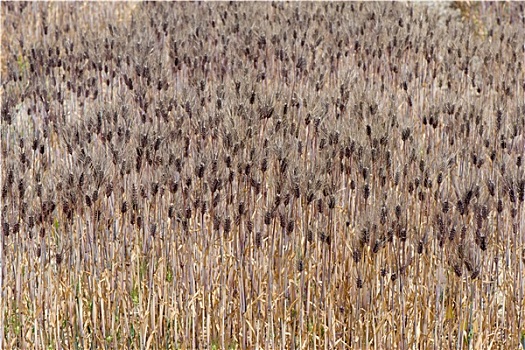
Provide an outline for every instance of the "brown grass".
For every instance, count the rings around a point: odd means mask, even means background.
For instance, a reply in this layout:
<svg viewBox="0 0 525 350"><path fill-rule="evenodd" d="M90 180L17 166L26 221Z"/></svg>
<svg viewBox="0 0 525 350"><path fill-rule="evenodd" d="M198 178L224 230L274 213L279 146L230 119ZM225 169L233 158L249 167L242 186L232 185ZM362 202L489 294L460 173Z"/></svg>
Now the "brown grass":
<svg viewBox="0 0 525 350"><path fill-rule="evenodd" d="M479 4L457 10L441 5L370 3L106 3L2 3L1 246L0 349L218 348L505 349L525 348L524 293L525 260L524 169L525 132L523 4Z"/></svg>

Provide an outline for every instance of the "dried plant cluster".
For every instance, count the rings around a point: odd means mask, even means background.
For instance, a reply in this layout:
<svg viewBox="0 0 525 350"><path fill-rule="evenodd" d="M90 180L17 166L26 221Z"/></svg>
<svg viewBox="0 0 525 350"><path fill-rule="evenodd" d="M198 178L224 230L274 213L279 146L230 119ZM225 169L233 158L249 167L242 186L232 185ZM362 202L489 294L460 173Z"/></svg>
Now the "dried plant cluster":
<svg viewBox="0 0 525 350"><path fill-rule="evenodd" d="M524 4L483 4L467 11L477 11L475 24L456 10L442 6L394 3L153 3L58 4L2 2L1 211L2 264L1 295L2 342L5 349L281 348L440 349L498 348L516 349L525 336L525 263L524 158L525 145L524 56Z"/></svg>

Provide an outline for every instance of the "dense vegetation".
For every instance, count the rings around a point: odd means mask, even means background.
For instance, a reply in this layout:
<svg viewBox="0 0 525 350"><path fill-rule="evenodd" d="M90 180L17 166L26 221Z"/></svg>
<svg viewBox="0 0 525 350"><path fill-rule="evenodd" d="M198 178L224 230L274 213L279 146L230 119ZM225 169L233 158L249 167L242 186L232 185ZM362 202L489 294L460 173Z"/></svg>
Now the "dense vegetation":
<svg viewBox="0 0 525 350"><path fill-rule="evenodd" d="M0 346L6 349L227 348L484 349L525 347L525 204L524 3L448 4L356 3L2 3L1 98L1 251Z"/></svg>

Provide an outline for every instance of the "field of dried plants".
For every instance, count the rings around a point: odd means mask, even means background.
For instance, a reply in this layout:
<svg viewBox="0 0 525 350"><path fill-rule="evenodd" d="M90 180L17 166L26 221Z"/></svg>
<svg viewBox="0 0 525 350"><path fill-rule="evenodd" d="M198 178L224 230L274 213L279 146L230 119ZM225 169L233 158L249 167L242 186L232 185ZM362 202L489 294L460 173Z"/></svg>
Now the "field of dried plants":
<svg viewBox="0 0 525 350"><path fill-rule="evenodd" d="M525 165L525 24L524 3L444 4L358 3L2 3L1 98L1 198L0 349L516 349L525 348Z"/></svg>

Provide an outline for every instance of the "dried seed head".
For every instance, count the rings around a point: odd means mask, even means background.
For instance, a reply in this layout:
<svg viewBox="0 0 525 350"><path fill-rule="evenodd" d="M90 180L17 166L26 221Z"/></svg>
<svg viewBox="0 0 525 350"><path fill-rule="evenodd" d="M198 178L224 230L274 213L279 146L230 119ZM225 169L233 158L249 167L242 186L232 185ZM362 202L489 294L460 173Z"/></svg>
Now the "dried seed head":
<svg viewBox="0 0 525 350"><path fill-rule="evenodd" d="M397 273L393 272L391 275L391 281L394 282L396 281L397 277Z"/></svg>
<svg viewBox="0 0 525 350"><path fill-rule="evenodd" d="M297 268L298 272L302 272L304 268L304 264L302 259L299 259L297 263Z"/></svg>
<svg viewBox="0 0 525 350"><path fill-rule="evenodd" d="M260 167L261 171L261 172L265 173L267 171L268 167L268 160L266 157L262 159Z"/></svg>
<svg viewBox="0 0 525 350"><path fill-rule="evenodd" d="M388 216L388 212L386 206L382 205L384 206L381 207L380 220L381 225L385 225Z"/></svg>
<svg viewBox="0 0 525 350"><path fill-rule="evenodd" d="M411 129L408 127L404 129L403 128L402 135L402 141L405 142L410 138L411 133Z"/></svg>
<svg viewBox="0 0 525 350"><path fill-rule="evenodd" d="M290 202L291 196L291 195L289 192L284 195L284 199L283 202L284 206L288 206Z"/></svg>
<svg viewBox="0 0 525 350"><path fill-rule="evenodd" d="M151 223L150 226L150 233L153 238L156 235L157 225L156 223Z"/></svg>
<svg viewBox="0 0 525 350"><path fill-rule="evenodd" d="M264 221L265 225L270 225L271 223L272 217L272 213L271 211L267 211L264 216Z"/></svg>
<svg viewBox="0 0 525 350"><path fill-rule="evenodd" d="M108 197L112 194L113 190L113 185L110 183L109 182L106 186L106 197Z"/></svg>
<svg viewBox="0 0 525 350"><path fill-rule="evenodd" d="M448 213L448 212L450 208L449 202L448 201L444 201L442 204L442 211L444 214Z"/></svg>
<svg viewBox="0 0 525 350"><path fill-rule="evenodd" d="M490 179L488 179L487 182L487 188L489 192L489 194L493 197L495 194L495 186L494 182Z"/></svg>
<svg viewBox="0 0 525 350"><path fill-rule="evenodd" d="M4 221L2 223L2 231L4 236L7 237L9 236L10 232L10 226L8 222Z"/></svg>
<svg viewBox="0 0 525 350"><path fill-rule="evenodd" d="M318 198L317 202L316 203L317 212L319 213L323 213L324 207L323 199L322 198Z"/></svg>
<svg viewBox="0 0 525 350"><path fill-rule="evenodd" d="M486 240L486 236L482 234L480 229L479 229L477 230L476 231L476 243L480 248L483 252L484 251L487 249Z"/></svg>
<svg viewBox="0 0 525 350"><path fill-rule="evenodd" d="M498 199L497 206L497 211L500 215L503 211L503 203L501 199Z"/></svg>
<svg viewBox="0 0 525 350"><path fill-rule="evenodd" d="M245 211L245 203L244 201L240 201L238 207L238 212L240 216L244 215Z"/></svg>
<svg viewBox="0 0 525 350"><path fill-rule="evenodd" d="M462 265L457 263L454 263L453 268L454 271L457 276L457 277L461 277L462 275Z"/></svg>
<svg viewBox="0 0 525 350"><path fill-rule="evenodd" d="M295 225L295 222L293 220L289 220L287 226L287 228L286 229L288 234L289 234L293 233Z"/></svg>
<svg viewBox="0 0 525 350"><path fill-rule="evenodd" d="M85 197L85 201L87 206L90 207L91 207L92 203L90 196L86 194Z"/></svg>
<svg viewBox="0 0 525 350"><path fill-rule="evenodd" d="M216 231L218 231L220 227L220 217L218 215L214 215L213 218L213 229Z"/></svg>
<svg viewBox="0 0 525 350"><path fill-rule="evenodd" d="M356 281L356 285L358 289L364 288L363 287L363 282L360 276L358 276Z"/></svg>
<svg viewBox="0 0 525 350"><path fill-rule="evenodd" d="M198 166L197 166L195 171L198 178L201 179L203 178L205 170L205 164L201 162Z"/></svg>
<svg viewBox="0 0 525 350"><path fill-rule="evenodd" d="M328 206L330 209L334 209L335 208L336 200L335 202L335 197L332 195L330 195L329 198Z"/></svg>
<svg viewBox="0 0 525 350"><path fill-rule="evenodd" d="M464 215L465 213L465 207L464 203L460 200L458 200L457 203L456 208L457 206L458 212L461 214L459 215Z"/></svg>
<svg viewBox="0 0 525 350"><path fill-rule="evenodd" d="M128 202L124 201L121 206L121 212L122 214L126 213L127 209L128 209L127 204L127 203Z"/></svg>
<svg viewBox="0 0 525 350"><path fill-rule="evenodd" d="M407 238L407 232L406 228L399 228L398 231L398 236L401 242L405 242Z"/></svg>
<svg viewBox="0 0 525 350"><path fill-rule="evenodd" d="M525 200L525 179L523 179L519 181L518 186L518 198L520 202L524 202Z"/></svg>
<svg viewBox="0 0 525 350"><path fill-rule="evenodd" d="M224 233L228 234L231 230L231 219L229 216L225 218L224 223Z"/></svg>
<svg viewBox="0 0 525 350"><path fill-rule="evenodd" d="M449 238L450 241L453 241L455 237L456 231L455 227L452 227L450 231Z"/></svg>
<svg viewBox="0 0 525 350"><path fill-rule="evenodd" d="M368 183L364 185L363 192L363 196L366 202L370 195L370 188Z"/></svg>
<svg viewBox="0 0 525 350"><path fill-rule="evenodd" d="M400 205L396 205L395 212L395 214L398 220L400 219L401 215L401 210L402 210Z"/></svg>

